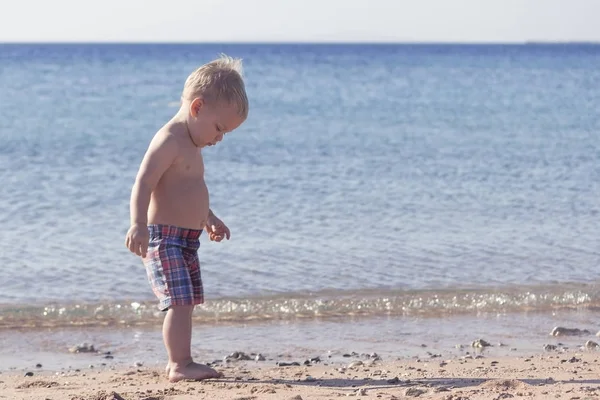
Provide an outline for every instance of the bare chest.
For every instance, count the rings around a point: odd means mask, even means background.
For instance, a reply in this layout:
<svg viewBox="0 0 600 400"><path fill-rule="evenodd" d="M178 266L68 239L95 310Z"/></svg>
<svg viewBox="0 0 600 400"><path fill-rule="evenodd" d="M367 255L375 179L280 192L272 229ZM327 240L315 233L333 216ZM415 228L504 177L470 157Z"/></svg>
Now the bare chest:
<svg viewBox="0 0 600 400"><path fill-rule="evenodd" d="M175 170L179 173L184 175L197 176L204 177L204 161L200 152L190 152L180 156L173 166Z"/></svg>
<svg viewBox="0 0 600 400"><path fill-rule="evenodd" d="M177 175L188 178L204 178L204 165L203 158L200 152L190 152L181 155L171 167L171 172L175 175Z"/></svg>

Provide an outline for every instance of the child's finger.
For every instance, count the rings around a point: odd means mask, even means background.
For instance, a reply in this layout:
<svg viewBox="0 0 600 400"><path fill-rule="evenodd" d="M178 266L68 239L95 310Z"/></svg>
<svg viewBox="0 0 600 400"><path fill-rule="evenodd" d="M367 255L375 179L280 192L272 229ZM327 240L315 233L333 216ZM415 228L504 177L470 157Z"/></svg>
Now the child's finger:
<svg viewBox="0 0 600 400"><path fill-rule="evenodd" d="M135 254L139 256L143 255L142 254L142 246L143 246L141 242L137 241L136 241L134 246Z"/></svg>
<svg viewBox="0 0 600 400"><path fill-rule="evenodd" d="M213 233L210 234L210 240L213 241L220 241L219 237L220 238L222 239L222 235L218 234L213 232Z"/></svg>

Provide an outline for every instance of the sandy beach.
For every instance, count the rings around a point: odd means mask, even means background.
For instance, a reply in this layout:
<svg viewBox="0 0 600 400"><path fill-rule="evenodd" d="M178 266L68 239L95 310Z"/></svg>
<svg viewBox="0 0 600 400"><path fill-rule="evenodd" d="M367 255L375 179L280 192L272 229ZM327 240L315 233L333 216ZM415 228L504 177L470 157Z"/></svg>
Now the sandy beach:
<svg viewBox="0 0 600 400"><path fill-rule="evenodd" d="M594 399L600 395L600 354L593 350L565 351L552 349L527 356L487 357L484 352L470 352L466 355L447 358L432 353L428 358L382 359L376 354L347 354L336 360L320 359L279 362L247 360L235 360L218 363L214 366L225 374L222 379L199 382L169 383L161 369L139 366L69 370L60 372L44 371L31 371L34 375L12 372L0 373L0 398L13 400L28 399L55 400L143 400L226 399L246 400L255 399L331 399L354 396L367 398L396 399L418 398L448 400L505 399L511 398L528 399L544 399L559 398L575 400Z"/></svg>

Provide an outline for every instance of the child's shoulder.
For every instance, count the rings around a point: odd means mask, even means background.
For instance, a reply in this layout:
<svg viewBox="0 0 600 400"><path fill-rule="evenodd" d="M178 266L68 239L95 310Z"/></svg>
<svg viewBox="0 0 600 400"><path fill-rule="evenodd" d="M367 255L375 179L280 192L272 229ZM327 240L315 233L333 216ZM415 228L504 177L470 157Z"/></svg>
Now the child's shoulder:
<svg viewBox="0 0 600 400"><path fill-rule="evenodd" d="M172 146L176 146L178 147L183 146L186 132L179 126L175 124L166 124L158 130L154 135L151 141L156 145L165 146L163 145Z"/></svg>

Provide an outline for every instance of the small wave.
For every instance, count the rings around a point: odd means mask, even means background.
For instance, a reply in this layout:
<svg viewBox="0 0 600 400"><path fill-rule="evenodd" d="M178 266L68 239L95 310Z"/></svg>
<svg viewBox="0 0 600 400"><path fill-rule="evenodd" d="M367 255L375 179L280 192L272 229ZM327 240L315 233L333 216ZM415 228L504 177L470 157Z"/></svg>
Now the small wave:
<svg viewBox="0 0 600 400"><path fill-rule="evenodd" d="M567 308L600 307L600 293L595 285L576 284L570 285L561 284L555 286L519 287L492 289L456 289L411 291L393 290L331 291L307 295L287 294L240 299L226 298L211 301L196 309L193 319L203 323L263 321L315 318L330 318L368 316L407 316L440 317L459 314L496 313L505 313L531 311L538 312ZM20 307L10 306L0 307L0 329L33 329L45 327L83 327L148 325L161 324L164 314L156 308L156 302L123 302L111 304L58 304Z"/></svg>

